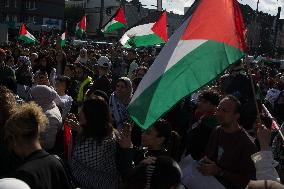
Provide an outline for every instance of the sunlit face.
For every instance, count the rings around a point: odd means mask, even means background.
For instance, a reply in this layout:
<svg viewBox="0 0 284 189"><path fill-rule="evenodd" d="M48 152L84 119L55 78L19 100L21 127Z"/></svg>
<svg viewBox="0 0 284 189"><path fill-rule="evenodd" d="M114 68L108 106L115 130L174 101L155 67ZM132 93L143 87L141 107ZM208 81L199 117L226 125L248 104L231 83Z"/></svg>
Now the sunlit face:
<svg viewBox="0 0 284 189"><path fill-rule="evenodd" d="M161 147L164 141L164 137L158 137L158 134L154 127L151 127L149 128L143 132L141 136L141 140L142 146L150 148L150 149L159 146Z"/></svg>
<svg viewBox="0 0 284 189"><path fill-rule="evenodd" d="M120 82L117 82L115 90L116 95L119 97L125 97L128 93L128 89L126 85L123 81L118 81Z"/></svg>
<svg viewBox="0 0 284 189"><path fill-rule="evenodd" d="M212 104L208 101L202 98L201 98L199 99L198 100L197 107L196 111L197 111L202 114L207 114L205 113L212 109Z"/></svg>
<svg viewBox="0 0 284 189"><path fill-rule="evenodd" d="M59 81L58 82L57 80L56 84L55 88L56 86L56 91L58 92L61 91L59 92L64 92L66 90L66 86L65 82Z"/></svg>
<svg viewBox="0 0 284 189"><path fill-rule="evenodd" d="M73 71L69 68L71 67L66 66L64 70L64 75L69 77L73 77Z"/></svg>
<svg viewBox="0 0 284 189"><path fill-rule="evenodd" d="M216 114L217 118L219 121L221 125L221 126L226 127L230 126L238 121L240 114L235 112L236 104L231 100L226 98L222 100L217 108Z"/></svg>

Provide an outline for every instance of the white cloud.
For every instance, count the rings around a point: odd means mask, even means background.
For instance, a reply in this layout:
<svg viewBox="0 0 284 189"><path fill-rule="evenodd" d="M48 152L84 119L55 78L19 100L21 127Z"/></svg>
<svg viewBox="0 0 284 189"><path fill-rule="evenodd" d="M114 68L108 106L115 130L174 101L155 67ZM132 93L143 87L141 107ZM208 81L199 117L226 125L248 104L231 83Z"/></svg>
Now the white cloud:
<svg viewBox="0 0 284 189"><path fill-rule="evenodd" d="M281 14L281 18L284 19L284 0L258 0L260 1L259 6L259 11L262 11L269 14L276 15L277 14L278 6L281 6L282 8ZM185 5L187 7L189 7L195 1L193 0L162 0L163 2L163 8L167 10L168 11L174 11L174 12L179 14L183 14ZM238 0L239 2L243 4L247 4L253 8L255 10L256 10L257 0ZM158 0L140 0L141 3L145 5L156 5L157 1ZM152 6L148 8L156 8Z"/></svg>
<svg viewBox="0 0 284 189"><path fill-rule="evenodd" d="M279 5L282 9L281 14L281 18L283 18L284 20L284 0L260 0L259 3L259 11L260 11L271 14L272 15L276 15L278 10ZM248 4L250 6L255 10L256 10L257 4L257 0L239 0L240 3L244 4Z"/></svg>

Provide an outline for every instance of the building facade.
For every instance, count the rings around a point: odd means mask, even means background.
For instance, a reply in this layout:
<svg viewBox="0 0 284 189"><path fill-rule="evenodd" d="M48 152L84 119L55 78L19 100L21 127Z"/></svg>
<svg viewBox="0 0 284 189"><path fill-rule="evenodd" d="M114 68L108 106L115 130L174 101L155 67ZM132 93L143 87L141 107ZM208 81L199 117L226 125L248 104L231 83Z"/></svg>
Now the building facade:
<svg viewBox="0 0 284 189"><path fill-rule="evenodd" d="M31 25L31 28L36 28L35 26L47 25L53 28L61 30L63 26L64 18L64 12L65 0L0 0L0 23L5 23L11 28L18 28L23 21L26 24Z"/></svg>
<svg viewBox="0 0 284 189"><path fill-rule="evenodd" d="M125 2L124 7L124 11L127 23L127 28L126 28L114 33L105 35L106 36L111 36L118 37L122 35L126 30L141 22L141 21L151 17L156 19L156 15L160 15L160 11L156 10L162 8L161 0L157 0L157 9L152 9L144 8L138 0L133 0L130 2ZM96 35L99 28L100 13L101 5L101 0L87 0L86 5L85 11L87 18L87 35ZM103 23L104 26L107 23L120 7L120 0L104 0ZM178 27L182 20L183 16L171 13L168 13L167 16L168 22L168 33L170 36L177 27ZM150 20L153 21L155 20Z"/></svg>

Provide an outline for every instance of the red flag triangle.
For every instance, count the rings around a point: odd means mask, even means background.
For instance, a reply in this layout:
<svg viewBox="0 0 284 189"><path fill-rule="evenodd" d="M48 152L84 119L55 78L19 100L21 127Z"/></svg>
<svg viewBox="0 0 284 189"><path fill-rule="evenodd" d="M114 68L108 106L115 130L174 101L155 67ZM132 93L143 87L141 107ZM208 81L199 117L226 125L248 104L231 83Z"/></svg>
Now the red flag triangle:
<svg viewBox="0 0 284 189"><path fill-rule="evenodd" d="M79 24L79 27L85 31L86 31L86 16L84 16L81 20Z"/></svg>
<svg viewBox="0 0 284 189"><path fill-rule="evenodd" d="M166 42L168 41L167 28L167 23L166 14L167 14L165 10L163 13L156 23L153 25L152 30L155 34L156 34L162 39Z"/></svg>
<svg viewBox="0 0 284 189"><path fill-rule="evenodd" d="M243 52L246 48L245 42L244 38L245 28L237 0L201 0L189 23L184 34L181 39L184 40L196 39L199 40L212 40L225 43L232 46L242 50Z"/></svg>
<svg viewBox="0 0 284 189"><path fill-rule="evenodd" d="M120 9L119 9L117 14L114 19L119 22L125 25L126 25L126 21L124 13L123 8L124 7L120 6Z"/></svg>
<svg viewBox="0 0 284 189"><path fill-rule="evenodd" d="M26 35L27 33L27 31L23 22L20 29L20 35Z"/></svg>

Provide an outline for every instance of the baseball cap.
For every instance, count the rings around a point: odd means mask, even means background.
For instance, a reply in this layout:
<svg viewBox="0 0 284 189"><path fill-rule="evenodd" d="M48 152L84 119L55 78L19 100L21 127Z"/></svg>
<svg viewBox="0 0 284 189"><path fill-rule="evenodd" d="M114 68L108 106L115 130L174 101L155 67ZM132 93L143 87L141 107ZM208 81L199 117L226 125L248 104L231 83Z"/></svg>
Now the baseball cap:
<svg viewBox="0 0 284 189"><path fill-rule="evenodd" d="M110 69L111 67L111 62L106 56L102 56L97 60L97 64L102 67L104 67Z"/></svg>

